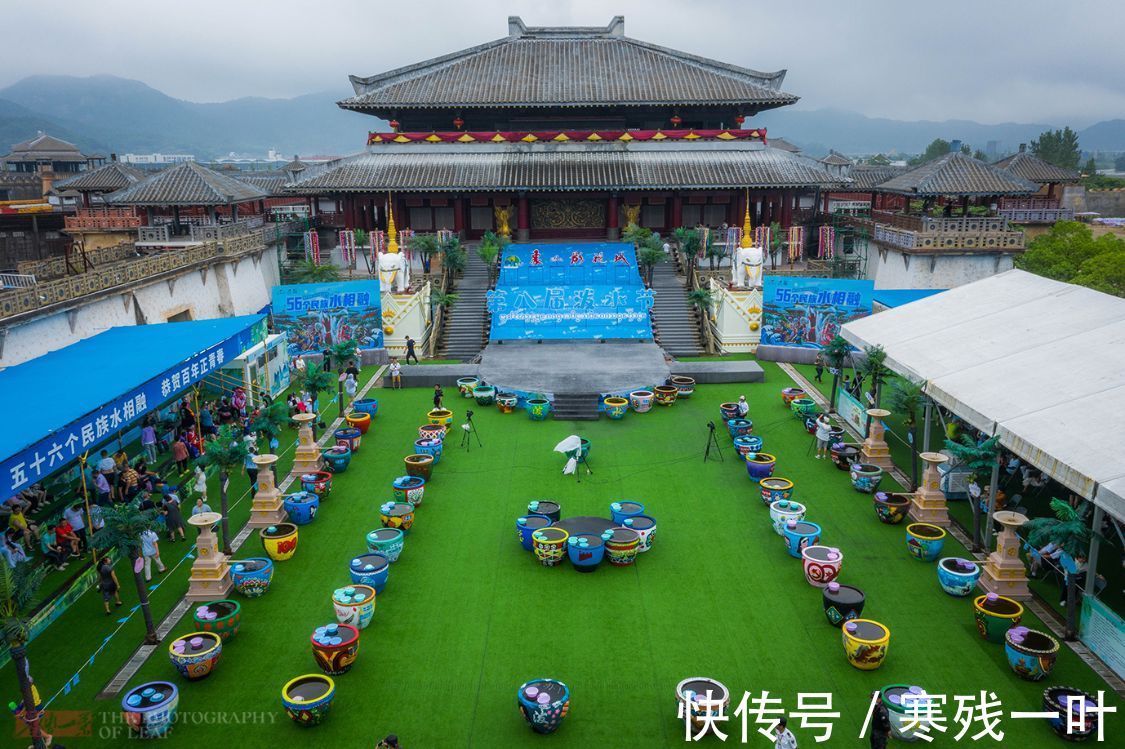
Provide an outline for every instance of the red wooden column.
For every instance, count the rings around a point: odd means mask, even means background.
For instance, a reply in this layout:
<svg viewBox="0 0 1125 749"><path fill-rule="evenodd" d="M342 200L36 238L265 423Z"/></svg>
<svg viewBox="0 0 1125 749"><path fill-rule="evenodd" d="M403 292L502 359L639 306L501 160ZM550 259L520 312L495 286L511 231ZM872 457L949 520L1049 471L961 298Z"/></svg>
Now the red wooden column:
<svg viewBox="0 0 1125 749"><path fill-rule="evenodd" d="M607 240L616 240L620 238L619 223L619 199L616 193L611 193L608 198L607 205L607 233L606 231Z"/></svg>
<svg viewBox="0 0 1125 749"><path fill-rule="evenodd" d="M677 193L672 197L671 212L671 225L668 229L673 230L682 226L683 222L682 213L683 200L682 196Z"/></svg>
<svg viewBox="0 0 1125 749"><path fill-rule="evenodd" d="M517 241L527 241L529 238L529 204L528 199L525 193L521 193L518 197L518 210Z"/></svg>
<svg viewBox="0 0 1125 749"><path fill-rule="evenodd" d="M782 196L781 225L783 230L790 228L792 221L792 191L783 191Z"/></svg>
<svg viewBox="0 0 1125 749"><path fill-rule="evenodd" d="M344 200L345 225L347 229L352 229L356 228L356 221L355 202L354 197L349 195Z"/></svg>
<svg viewBox="0 0 1125 749"><path fill-rule="evenodd" d="M459 238L463 238L465 233L464 216L464 202L462 197L455 197L453 203L454 231Z"/></svg>

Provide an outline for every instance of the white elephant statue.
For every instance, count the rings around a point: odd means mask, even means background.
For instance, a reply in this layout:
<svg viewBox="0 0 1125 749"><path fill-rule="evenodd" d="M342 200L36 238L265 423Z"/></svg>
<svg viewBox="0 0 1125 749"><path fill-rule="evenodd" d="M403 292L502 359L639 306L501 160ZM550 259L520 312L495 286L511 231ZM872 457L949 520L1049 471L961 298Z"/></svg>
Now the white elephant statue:
<svg viewBox="0 0 1125 749"><path fill-rule="evenodd" d="M409 285L409 265L402 253L388 253L380 254L378 261L378 270L381 283L385 288L389 288L395 292L401 293L406 291Z"/></svg>
<svg viewBox="0 0 1125 749"><path fill-rule="evenodd" d="M733 268L733 282L735 287L742 288L760 288L762 284L762 279L764 263L764 252L760 246L755 245L750 247L741 247L735 251L735 260Z"/></svg>

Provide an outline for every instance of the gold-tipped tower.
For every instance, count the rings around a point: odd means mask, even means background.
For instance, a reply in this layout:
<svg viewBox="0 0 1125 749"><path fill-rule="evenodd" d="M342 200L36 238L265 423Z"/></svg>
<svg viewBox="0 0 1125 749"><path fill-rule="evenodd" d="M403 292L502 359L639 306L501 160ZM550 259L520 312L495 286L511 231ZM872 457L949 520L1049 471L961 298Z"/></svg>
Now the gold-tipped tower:
<svg viewBox="0 0 1125 749"><path fill-rule="evenodd" d="M399 252L399 246L397 240L397 233L394 220L393 207L393 202L390 193L388 193L387 202L387 214L388 218L387 227L387 253L396 254Z"/></svg>
<svg viewBox="0 0 1125 749"><path fill-rule="evenodd" d="M752 230L750 214L750 209L749 192L746 190L745 211L740 248L750 248L753 246L752 235Z"/></svg>

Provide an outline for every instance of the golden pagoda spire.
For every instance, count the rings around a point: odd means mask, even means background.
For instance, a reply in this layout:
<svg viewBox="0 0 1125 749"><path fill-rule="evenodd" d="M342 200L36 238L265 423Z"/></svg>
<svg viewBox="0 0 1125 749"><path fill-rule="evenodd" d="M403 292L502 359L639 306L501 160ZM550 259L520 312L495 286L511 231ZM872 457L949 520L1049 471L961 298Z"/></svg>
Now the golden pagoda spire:
<svg viewBox="0 0 1125 749"><path fill-rule="evenodd" d="M394 221L393 206L393 202L390 193L388 193L387 200L387 212L388 216L387 229L387 253L396 254L400 251L397 240L397 233Z"/></svg>
<svg viewBox="0 0 1125 749"><path fill-rule="evenodd" d="M750 213L749 191L747 189L746 194L746 204L740 248L749 248L753 246L752 239L752 231Z"/></svg>

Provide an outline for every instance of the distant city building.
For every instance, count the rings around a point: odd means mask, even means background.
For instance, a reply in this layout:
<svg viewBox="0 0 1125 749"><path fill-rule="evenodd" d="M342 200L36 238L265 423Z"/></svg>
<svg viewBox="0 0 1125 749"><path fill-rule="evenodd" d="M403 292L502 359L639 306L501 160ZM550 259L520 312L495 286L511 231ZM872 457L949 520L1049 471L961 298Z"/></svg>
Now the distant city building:
<svg viewBox="0 0 1125 749"><path fill-rule="evenodd" d="M179 163L196 160L194 154L164 154L160 153L142 154L125 153L119 159L122 163L138 165L166 165Z"/></svg>

